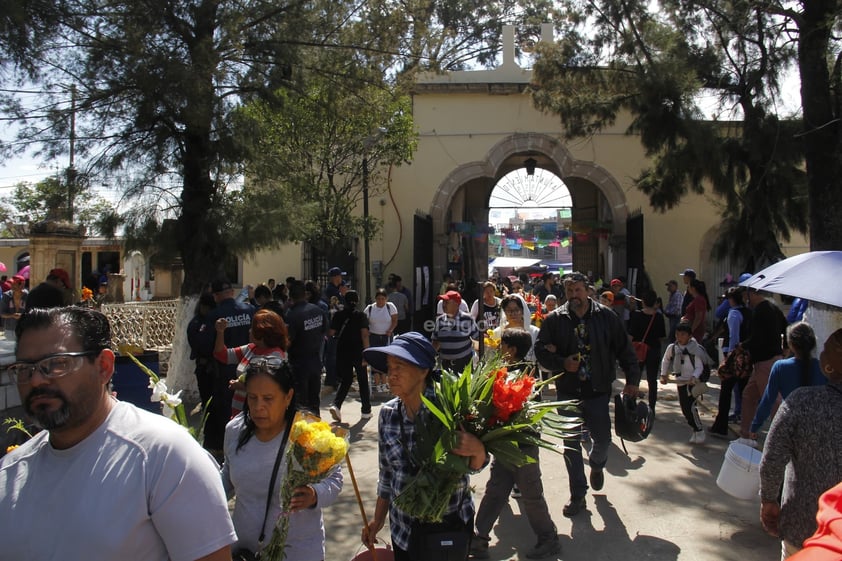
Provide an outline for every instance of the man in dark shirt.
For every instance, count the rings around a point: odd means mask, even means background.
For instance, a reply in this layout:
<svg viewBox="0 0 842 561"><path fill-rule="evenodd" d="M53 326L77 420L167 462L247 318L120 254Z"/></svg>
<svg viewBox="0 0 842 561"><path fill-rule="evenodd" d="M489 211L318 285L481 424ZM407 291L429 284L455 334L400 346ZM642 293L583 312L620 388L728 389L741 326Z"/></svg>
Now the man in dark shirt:
<svg viewBox="0 0 842 561"><path fill-rule="evenodd" d="M573 273L564 280L567 302L544 318L535 347L535 354L540 366L554 373L564 373L555 383L559 400L579 400L580 406L576 413L590 432L593 442L593 448L589 456L590 471L590 485L593 490L601 490L604 483L604 470L611 441L611 424L609 404L618 361L625 374L627 382L622 393L637 397L640 372L636 356L621 319L608 308L590 299L587 292L588 278L580 273ZM571 518L585 508L588 483L585 477L580 437L564 440L564 453L571 496L562 513Z"/></svg>
<svg viewBox="0 0 842 561"><path fill-rule="evenodd" d="M748 304L752 310L750 334L749 338L740 344L749 351L753 365L753 371L743 391L742 399L740 442L753 446L757 443L750 439L750 426L761 398L765 390L773 364L782 357L782 341L787 325L786 318L779 308L762 292L749 288L748 293Z"/></svg>
<svg viewBox="0 0 842 561"><path fill-rule="evenodd" d="M224 318L228 322L224 334L225 348L237 347L248 344L250 340L251 321L255 311L254 307L244 302L237 302L234 298L234 290L230 282L224 279L214 280L211 285L216 307L208 313L199 333L200 354L212 355L216 334L215 324L217 319ZM204 447L212 452L222 454L225 427L231 416L231 408L233 392L229 387L229 382L237 377L235 364L230 365L218 363L213 386L213 397L209 408L205 431Z"/></svg>
<svg viewBox="0 0 842 561"><path fill-rule="evenodd" d="M318 306L307 301L305 283L295 279L290 286L290 298L293 302L286 315L290 342L288 352L289 359L294 375L294 388L302 404L315 415L319 414L322 363L320 355L328 327L325 311Z"/></svg>

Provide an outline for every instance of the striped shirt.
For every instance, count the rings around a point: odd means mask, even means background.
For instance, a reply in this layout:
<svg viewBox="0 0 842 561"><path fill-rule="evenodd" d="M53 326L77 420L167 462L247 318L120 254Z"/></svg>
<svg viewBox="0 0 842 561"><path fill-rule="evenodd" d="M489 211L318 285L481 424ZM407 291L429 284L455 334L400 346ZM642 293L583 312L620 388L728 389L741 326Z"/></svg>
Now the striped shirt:
<svg viewBox="0 0 842 561"><path fill-rule="evenodd" d="M460 311L457 315L452 317L446 314L439 316L436 320L431 340L439 342L439 354L441 359L455 361L473 355L473 345L472 340L477 340L479 336L478 328L473 318L468 314Z"/></svg>
<svg viewBox="0 0 842 561"><path fill-rule="evenodd" d="M286 360L286 352L278 347L258 348L253 342L239 347L227 348L225 352L215 352L214 356L219 362L230 365L237 364L237 376L245 374L250 360L259 357L267 357L272 356L284 361ZM235 390L232 400L231 407L231 416L232 418L242 411L246 400L246 392L242 390Z"/></svg>

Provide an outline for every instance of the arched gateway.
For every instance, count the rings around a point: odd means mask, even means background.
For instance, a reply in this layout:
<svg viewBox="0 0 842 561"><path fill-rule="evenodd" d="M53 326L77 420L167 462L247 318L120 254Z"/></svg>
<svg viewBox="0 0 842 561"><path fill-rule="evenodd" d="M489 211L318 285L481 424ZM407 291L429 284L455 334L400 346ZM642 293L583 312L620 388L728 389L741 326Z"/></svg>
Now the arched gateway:
<svg viewBox="0 0 842 561"><path fill-rule="evenodd" d="M447 239L447 244L435 244L433 254L434 270L437 279L444 274L449 259L447 253L453 249L450 235L454 222L488 225L489 196L500 178L515 169L523 167L526 159L535 160L536 166L556 174L569 187L573 204L573 223L596 222L610 225L610 232L577 241L574 246L572 268L600 275L625 268L625 252L616 250L625 248L628 211L625 195L618 182L599 164L575 159L560 140L547 134L535 133L515 133L505 137L493 146L482 160L459 165L450 172L437 188L430 209L434 237L439 240ZM470 245L461 257L470 261L463 266L467 278L484 279L489 257L484 237L471 239Z"/></svg>

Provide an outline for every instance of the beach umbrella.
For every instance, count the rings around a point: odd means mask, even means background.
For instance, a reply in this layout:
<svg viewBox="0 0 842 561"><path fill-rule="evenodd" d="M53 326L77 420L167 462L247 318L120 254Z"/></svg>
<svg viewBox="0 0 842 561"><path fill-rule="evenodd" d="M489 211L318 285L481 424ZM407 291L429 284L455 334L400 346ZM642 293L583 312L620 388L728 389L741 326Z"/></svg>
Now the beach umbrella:
<svg viewBox="0 0 842 561"><path fill-rule="evenodd" d="M805 299L842 308L842 292L837 284L842 276L842 251L814 251L788 258L767 267L740 283L741 286Z"/></svg>

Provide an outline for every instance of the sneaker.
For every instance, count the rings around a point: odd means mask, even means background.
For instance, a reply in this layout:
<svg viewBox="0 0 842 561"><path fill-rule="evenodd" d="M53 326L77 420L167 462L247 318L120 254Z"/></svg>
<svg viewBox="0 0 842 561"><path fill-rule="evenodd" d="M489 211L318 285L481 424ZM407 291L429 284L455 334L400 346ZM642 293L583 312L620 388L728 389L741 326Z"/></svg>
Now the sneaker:
<svg viewBox="0 0 842 561"><path fill-rule="evenodd" d="M511 492L511 497L515 499L518 499L522 497L522 493L517 485L514 485Z"/></svg>
<svg viewBox="0 0 842 561"><path fill-rule="evenodd" d="M370 412L366 412L368 413L360 413L362 414L360 416L361 420L367 420L372 418L372 413Z"/></svg>
<svg viewBox="0 0 842 561"><path fill-rule="evenodd" d="M741 421L741 415L739 414L733 414L728 417L728 422L731 423L740 423Z"/></svg>
<svg viewBox="0 0 842 561"><path fill-rule="evenodd" d="M583 497L571 497L567 504L563 507L563 515L566 517L572 517L579 513L582 510L586 508L586 499L583 495Z"/></svg>
<svg viewBox="0 0 842 561"><path fill-rule="evenodd" d="M749 446L753 448L758 448L758 445L757 440L748 438L741 438L743 437L736 439L736 442L742 444Z"/></svg>
<svg viewBox="0 0 842 561"><path fill-rule="evenodd" d="M598 491L602 489L604 485L604 470L601 468L592 468L590 472L590 485L593 490Z"/></svg>
<svg viewBox="0 0 842 561"><path fill-rule="evenodd" d="M561 552L561 544L557 537L554 539L540 542L533 548L526 553L526 557L530 559L540 559L555 555Z"/></svg>
<svg viewBox="0 0 842 561"><path fill-rule="evenodd" d="M469 553L472 558L477 559L487 559L490 557L489 552L489 546L490 538L474 535L471 542Z"/></svg>
<svg viewBox="0 0 842 561"><path fill-rule="evenodd" d="M334 421L341 423L341 415L340 408L335 405L331 405L329 409L329 412Z"/></svg>
<svg viewBox="0 0 842 561"><path fill-rule="evenodd" d="M699 431L695 431L690 441L691 443L700 444L705 442L705 433L704 429Z"/></svg>

